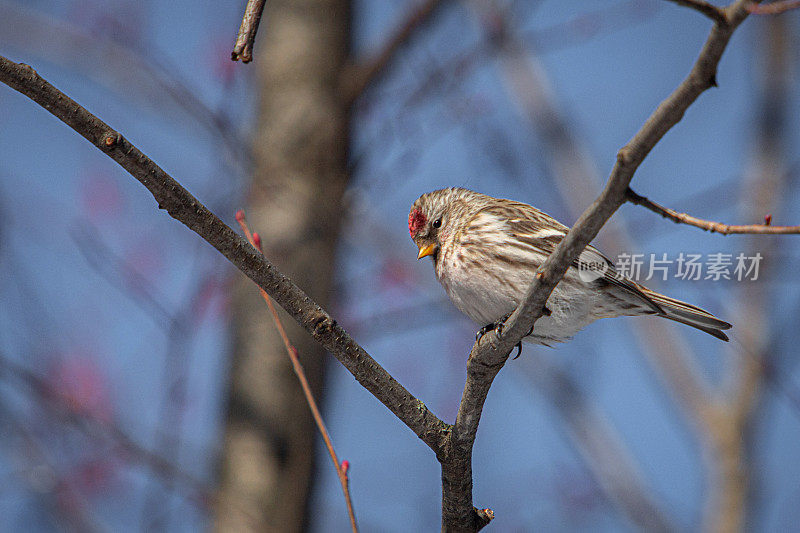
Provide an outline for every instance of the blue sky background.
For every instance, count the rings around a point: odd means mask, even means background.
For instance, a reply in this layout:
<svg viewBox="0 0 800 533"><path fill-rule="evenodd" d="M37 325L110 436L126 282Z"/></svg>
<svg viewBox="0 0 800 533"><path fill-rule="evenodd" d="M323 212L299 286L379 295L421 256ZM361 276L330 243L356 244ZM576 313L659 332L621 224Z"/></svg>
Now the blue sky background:
<svg viewBox="0 0 800 533"><path fill-rule="evenodd" d="M202 241L159 210L146 190L51 115L8 88L0 96L0 357L31 371L74 402L74 409L114 423L143 448L161 448L165 431L175 439L173 462L200 480L211 484L220 442L228 354L227 307L232 268ZM464 380L464 362L477 329L450 306L427 261L418 261L405 229L409 205L423 192L453 184L531 203L569 224L578 217L558 190L547 147L503 81L503 67L492 54L478 54L486 29L468 4L455 3L424 27L359 106L353 122L354 176L338 264L334 314L388 371L446 421L453 421ZM247 160L235 141L248 138L254 96L250 67L227 61L243 2L38 1L0 2L0 54L35 66L40 74L117 129L229 223L245 200ZM539 364L553 364L567 373L625 441L653 497L681 531L699 528L710 489L700 440L634 339L632 331L648 318L600 321L557 348L530 347L499 374L484 410L475 450L475 504L496 511L496 531L624 531L633 528L610 504L583 463L556 410L535 385ZM548 77L557 105L604 180L619 149L689 70L711 26L703 16L663 1L548 2L509 2L513 22ZM172 487L109 439L93 438L5 370L1 374L0 506L7 530L51 530L62 524L65 494L77 494L86 522L119 532L162 525L171 531L193 531L209 523L196 491L177 481ZM705 93L648 157L634 178L635 190L661 203L705 218L745 224L740 185L753 160L765 20L751 19L737 32L718 69L719 87ZM437 530L440 518L440 469L427 447L335 363L328 378L325 417L339 456L351 462L351 490L363 531ZM752 491L749 530L782 531L796 522L800 492L800 377L796 368L797 236L779 237L762 266L770 268L764 317L772 326L775 377L763 389L750 432ZM635 250L602 249L608 254L746 251L747 237L713 235L665 221L629 204L615 215L635 241ZM399 0L356 2L353 49L364 58L380 45L411 5ZM670 279L658 288L736 322L739 287L733 282L692 282ZM741 354L736 327L729 345L678 324L702 375L716 385ZM313 531L346 531L347 519L336 476L322 456L313 506ZM800 148L796 58L792 57L786 148L788 167ZM799 223L797 178L791 174L773 216L774 224ZM434 69L444 69L436 84L422 85ZM793 34L799 22L795 13L787 15ZM213 125L208 116L224 117L226 126Z"/></svg>

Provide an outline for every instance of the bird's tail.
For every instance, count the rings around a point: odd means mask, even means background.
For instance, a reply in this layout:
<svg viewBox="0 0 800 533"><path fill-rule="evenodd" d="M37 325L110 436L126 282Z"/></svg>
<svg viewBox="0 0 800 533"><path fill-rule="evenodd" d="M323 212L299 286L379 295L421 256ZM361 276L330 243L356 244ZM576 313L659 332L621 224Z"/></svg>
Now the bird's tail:
<svg viewBox="0 0 800 533"><path fill-rule="evenodd" d="M671 298L642 287L643 291L649 299L659 307L663 312L658 315L696 328L724 341L729 341L728 337L722 330L730 329L732 325L718 318L712 314L698 307L676 299Z"/></svg>

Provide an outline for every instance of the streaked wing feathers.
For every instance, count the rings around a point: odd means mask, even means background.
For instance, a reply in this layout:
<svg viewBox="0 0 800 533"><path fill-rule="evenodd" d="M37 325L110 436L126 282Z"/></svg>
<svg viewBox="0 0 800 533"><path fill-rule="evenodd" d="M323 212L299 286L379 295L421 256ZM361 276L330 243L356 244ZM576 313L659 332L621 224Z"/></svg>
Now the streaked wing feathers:
<svg viewBox="0 0 800 533"><path fill-rule="evenodd" d="M502 207L488 207L481 212L491 214L500 219L505 219L510 235L519 242L547 256L553 253L557 246L565 236L569 228L546 214L526 204L509 201L505 201ZM589 245L572 264L570 268L578 270L581 264L585 265L600 258L606 263L606 268L598 278L619 287L636 296L646 306L651 308L654 314L665 314L663 309L638 287L636 283L621 276L616 271L613 263L597 249Z"/></svg>

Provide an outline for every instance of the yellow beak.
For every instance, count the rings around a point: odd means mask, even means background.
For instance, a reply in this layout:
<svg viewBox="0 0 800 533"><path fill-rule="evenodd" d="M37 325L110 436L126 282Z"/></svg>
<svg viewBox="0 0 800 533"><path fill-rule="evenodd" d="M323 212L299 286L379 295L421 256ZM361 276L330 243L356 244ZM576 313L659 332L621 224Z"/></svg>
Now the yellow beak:
<svg viewBox="0 0 800 533"><path fill-rule="evenodd" d="M419 248L418 259L434 254L436 251L436 244L429 244L428 246L422 247Z"/></svg>

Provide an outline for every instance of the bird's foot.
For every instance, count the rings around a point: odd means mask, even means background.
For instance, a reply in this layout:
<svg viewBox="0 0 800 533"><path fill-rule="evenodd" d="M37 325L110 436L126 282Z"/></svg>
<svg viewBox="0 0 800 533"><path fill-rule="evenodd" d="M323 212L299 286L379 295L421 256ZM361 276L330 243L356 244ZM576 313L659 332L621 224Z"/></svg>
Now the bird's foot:
<svg viewBox="0 0 800 533"><path fill-rule="evenodd" d="M476 341L480 341L481 338L486 334L491 331L495 331L499 338L502 334L502 330L504 326L505 322L511 315L510 312L497 321L486 325L479 330L476 334ZM515 359L519 357L521 353L522 349L522 343L521 341L516 345L517 351L517 355L513 358Z"/></svg>
<svg viewBox="0 0 800 533"><path fill-rule="evenodd" d="M483 336L489 332L494 330L499 338L502 334L502 330L506 321L511 315L509 312L496 322L485 325L476 333L476 341L480 341ZM513 358L514 361L519 358L522 352L522 340L515 345L517 353ZM545 306L542 312L542 316L550 316L552 313L550 309ZM533 332L533 325L525 337L530 336Z"/></svg>
<svg viewBox="0 0 800 533"><path fill-rule="evenodd" d="M491 331L495 331L499 337L502 333L502 329L506 320L511 316L511 313L508 313L495 322L490 323L484 326L477 331L476 336L476 341L480 341L481 338L486 334Z"/></svg>
<svg viewBox="0 0 800 533"><path fill-rule="evenodd" d="M489 332L495 330L497 327L497 323L491 323L486 325L479 329L476 333L476 341L480 341L483 336Z"/></svg>

